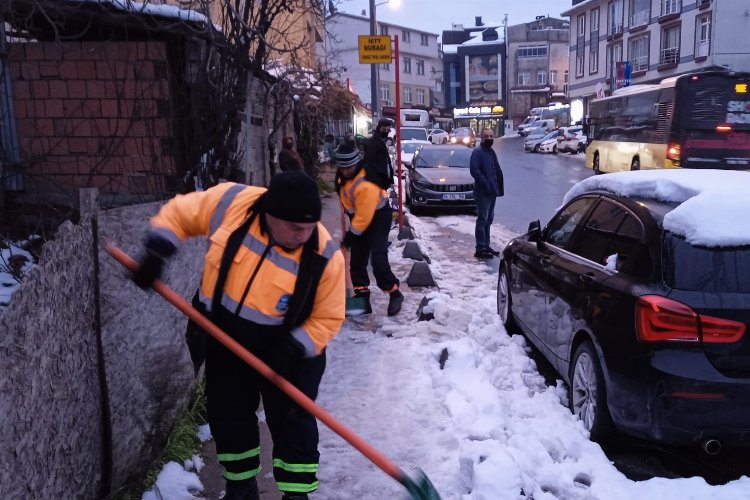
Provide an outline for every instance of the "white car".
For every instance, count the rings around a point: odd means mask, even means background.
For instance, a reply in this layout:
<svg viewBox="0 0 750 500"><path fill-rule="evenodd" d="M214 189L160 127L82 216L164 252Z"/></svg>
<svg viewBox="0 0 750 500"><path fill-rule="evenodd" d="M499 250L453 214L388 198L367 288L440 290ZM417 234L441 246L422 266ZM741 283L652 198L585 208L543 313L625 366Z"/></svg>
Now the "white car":
<svg viewBox="0 0 750 500"><path fill-rule="evenodd" d="M404 167L410 167L414 154L420 147L424 145L428 145L433 144L429 141L419 140L407 140L401 142L401 161Z"/></svg>
<svg viewBox="0 0 750 500"><path fill-rule="evenodd" d="M428 134L428 140L433 144L446 144L449 139L449 133L441 129L431 129Z"/></svg>
<svg viewBox="0 0 750 500"><path fill-rule="evenodd" d="M555 137L548 138L541 142L539 146L539 153L550 153L557 154L558 150L558 143L557 136L553 136Z"/></svg>

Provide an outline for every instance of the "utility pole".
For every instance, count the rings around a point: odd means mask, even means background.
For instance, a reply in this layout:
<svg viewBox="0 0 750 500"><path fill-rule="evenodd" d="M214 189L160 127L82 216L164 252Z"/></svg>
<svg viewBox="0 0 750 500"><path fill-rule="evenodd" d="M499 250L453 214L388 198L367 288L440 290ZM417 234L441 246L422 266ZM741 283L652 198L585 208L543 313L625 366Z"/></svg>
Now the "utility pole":
<svg viewBox="0 0 750 500"><path fill-rule="evenodd" d="M371 64L371 101L372 123L372 129L375 129L379 117L378 96L378 81L377 64ZM375 0L369 0L370 26L370 35L377 35L376 30L376 9Z"/></svg>

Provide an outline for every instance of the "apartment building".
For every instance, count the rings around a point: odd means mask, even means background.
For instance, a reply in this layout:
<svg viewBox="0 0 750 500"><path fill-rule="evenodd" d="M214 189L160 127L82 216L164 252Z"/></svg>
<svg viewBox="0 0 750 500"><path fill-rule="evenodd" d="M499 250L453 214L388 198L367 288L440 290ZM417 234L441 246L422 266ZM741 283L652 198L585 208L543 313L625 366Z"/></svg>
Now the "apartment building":
<svg viewBox="0 0 750 500"><path fill-rule="evenodd" d="M630 85L658 82L664 78L695 71L717 70L750 71L750 39L746 35L750 30L750 0L572 0L572 7L560 15L570 17L570 72L568 95L570 100L583 100L585 110L589 101L597 96L609 95L618 88Z"/></svg>
<svg viewBox="0 0 750 500"><path fill-rule="evenodd" d="M545 106L552 102L566 102L565 85L568 81L569 55L569 21L542 16L538 16L534 21L511 26L507 29L508 43L508 117L512 120L514 130L529 115L531 108Z"/></svg>
<svg viewBox="0 0 750 500"><path fill-rule="evenodd" d="M399 39L401 108L418 108L429 110L440 107L444 101L442 88L443 76L436 34L398 25L377 21L378 34L391 36L398 35ZM344 67L342 78L348 81L363 102L370 106L371 102L371 79L370 64L359 64L358 36L370 33L370 20L363 11L363 15L355 15L343 12L336 12L326 18L327 30L336 35L328 44L326 53L332 64ZM392 63L377 65L378 81L378 100L380 108L396 106L395 68ZM380 115L382 109L377 111Z"/></svg>

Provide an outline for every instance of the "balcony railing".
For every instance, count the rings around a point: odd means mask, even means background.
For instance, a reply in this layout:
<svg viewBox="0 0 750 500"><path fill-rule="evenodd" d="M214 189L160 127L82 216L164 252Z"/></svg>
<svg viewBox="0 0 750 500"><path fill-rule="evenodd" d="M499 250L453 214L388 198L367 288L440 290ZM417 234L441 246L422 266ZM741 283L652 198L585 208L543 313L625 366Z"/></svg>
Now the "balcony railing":
<svg viewBox="0 0 750 500"><path fill-rule="evenodd" d="M632 58L631 62L633 71L641 71L648 70L648 55L637 57Z"/></svg>
<svg viewBox="0 0 750 500"><path fill-rule="evenodd" d="M680 13L681 9L681 0L661 0L661 16L664 16L672 14Z"/></svg>
<svg viewBox="0 0 750 500"><path fill-rule="evenodd" d="M679 48L668 48L666 49L662 49L660 53L660 64L664 65L669 64L679 64Z"/></svg>
<svg viewBox="0 0 750 500"><path fill-rule="evenodd" d="M639 12L633 13L630 17L630 26L635 27L645 25L649 23L650 17L650 10L644 10Z"/></svg>
<svg viewBox="0 0 750 500"><path fill-rule="evenodd" d="M609 30L608 34L611 35L615 35L622 34L624 30L624 27L622 23L614 23L609 25Z"/></svg>

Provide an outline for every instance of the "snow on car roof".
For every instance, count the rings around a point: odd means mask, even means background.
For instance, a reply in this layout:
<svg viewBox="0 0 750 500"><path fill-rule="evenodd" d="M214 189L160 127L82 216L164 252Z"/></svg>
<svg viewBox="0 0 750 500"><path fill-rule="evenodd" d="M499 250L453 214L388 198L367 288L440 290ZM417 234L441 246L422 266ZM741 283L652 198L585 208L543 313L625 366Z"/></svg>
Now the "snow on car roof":
<svg viewBox="0 0 750 500"><path fill-rule="evenodd" d="M664 216L663 224L665 229L685 237L689 244L711 247L725 247L750 245L750 173L737 171L717 170L661 169L604 174L590 177L574 185L565 195L563 204L583 193L598 190L602 190L622 196L647 198L680 204Z"/></svg>

